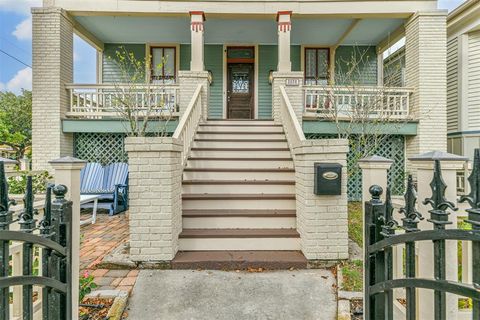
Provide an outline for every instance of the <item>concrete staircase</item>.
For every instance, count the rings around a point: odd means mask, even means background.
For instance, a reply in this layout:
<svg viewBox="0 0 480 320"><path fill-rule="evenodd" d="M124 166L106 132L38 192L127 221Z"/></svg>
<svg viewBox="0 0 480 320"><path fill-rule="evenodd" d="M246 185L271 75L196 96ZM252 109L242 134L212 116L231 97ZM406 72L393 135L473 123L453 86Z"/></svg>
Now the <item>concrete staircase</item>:
<svg viewBox="0 0 480 320"><path fill-rule="evenodd" d="M296 228L295 178L294 165L282 126L271 121L211 120L199 126L183 176L182 196L183 200L183 230L180 236L179 251L197 252L202 251L255 251L262 250L271 251L300 250L300 240Z"/></svg>

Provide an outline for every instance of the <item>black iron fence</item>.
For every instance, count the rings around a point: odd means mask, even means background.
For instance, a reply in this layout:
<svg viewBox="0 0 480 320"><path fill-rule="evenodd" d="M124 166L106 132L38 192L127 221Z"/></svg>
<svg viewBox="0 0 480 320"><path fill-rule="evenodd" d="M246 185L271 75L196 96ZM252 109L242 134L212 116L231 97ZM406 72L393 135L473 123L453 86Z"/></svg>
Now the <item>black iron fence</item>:
<svg viewBox="0 0 480 320"><path fill-rule="evenodd" d="M471 174L468 180L471 188L469 195L461 197L460 201L469 203L471 208L467 209L468 215L466 222L471 225L472 230L446 229L446 225L451 224L448 210L457 210L454 204L445 198L446 186L441 174L440 161L435 160L434 177L430 184L432 191L432 196L424 200L423 204L431 206L428 222L432 223L433 230L419 230L418 223L425 218L416 209L417 196L412 177L408 177L407 189L405 195L405 206L399 210L404 215L401 226L393 218L393 208L390 196L390 192L387 188L385 201L379 200L383 191L381 187L374 185L370 187L371 200L365 203L365 272L364 276L365 286L365 308L364 312L366 319L393 319L394 296L392 291L397 288L406 288L406 320L416 319L417 306L416 297L416 288L434 290L434 306L431 306L436 320L447 319L446 300L446 292L461 296L471 298L473 302L472 319L480 319L480 150L477 148ZM450 281L446 280L446 240L472 241L472 284ZM432 241L434 258L432 264L434 279L420 278L416 276L416 258L415 245L416 241ZM393 246L405 244L405 277L400 279L393 279L393 261L392 250ZM398 229L403 229L405 233L397 233Z"/></svg>
<svg viewBox="0 0 480 320"><path fill-rule="evenodd" d="M13 297L10 291L11 286L22 286L22 297L23 319L33 319L34 311L34 299L33 286L42 287L41 298L41 310L43 319L72 319L71 299L72 289L71 263L72 259L71 244L71 229L72 203L64 198L68 188L62 185L49 185L46 194L43 218L39 222L35 219L34 198L32 188L32 177L27 177L27 189L24 199L24 208L16 218L10 209L14 202L8 198L8 186L4 170L4 164L0 161L0 320L10 319L10 309L11 301L20 297ZM12 275L10 247L17 242L22 243L22 276ZM41 266L41 274L34 275L34 254L35 248L40 248ZM12 230L11 226L18 223L19 230ZM56 198L52 201L51 196L52 190Z"/></svg>

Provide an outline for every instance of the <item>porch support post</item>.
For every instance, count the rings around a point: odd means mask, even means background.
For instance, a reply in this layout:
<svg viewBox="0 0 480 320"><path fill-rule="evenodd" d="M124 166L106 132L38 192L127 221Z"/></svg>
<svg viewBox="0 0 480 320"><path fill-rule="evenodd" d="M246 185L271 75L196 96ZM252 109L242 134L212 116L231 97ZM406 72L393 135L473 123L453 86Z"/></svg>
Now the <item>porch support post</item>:
<svg viewBox="0 0 480 320"><path fill-rule="evenodd" d="M190 11L191 21L191 64L190 71L204 71L204 26L205 16L203 11Z"/></svg>
<svg viewBox="0 0 480 320"><path fill-rule="evenodd" d="M410 87L415 89L411 96L410 103L410 114L419 121L417 135L406 139L406 151L407 157L433 150L446 151L447 146L446 139L447 130L446 115L446 52L447 44L446 21L447 11L439 10L430 12L418 12L405 24L406 50L406 87Z"/></svg>
<svg viewBox="0 0 480 320"><path fill-rule="evenodd" d="M291 11L280 11L277 13L278 33L278 61L277 72L290 72L291 70L290 49L291 51L290 44L291 22Z"/></svg>
<svg viewBox="0 0 480 320"><path fill-rule="evenodd" d="M80 271L80 187L80 171L85 166L86 161L70 157L63 157L49 162L54 171L55 180L55 184L64 184L67 188L66 198L72 202L72 218L71 222L72 232L72 242L71 246L72 250L72 268L71 272L72 278L72 316L74 320L78 318L78 312L79 294L79 279L78 275Z"/></svg>
<svg viewBox="0 0 480 320"><path fill-rule="evenodd" d="M409 159L413 166L417 170L418 194L418 210L425 219L418 224L419 229L424 230L432 230L434 225L426 220L430 218L430 212L431 206L422 204L424 200L432 196L432 192L430 184L433 178L434 170L434 160L440 160L443 180L447 186L445 194L446 199L453 202L456 206L456 172L463 167L463 165L467 158L439 151L433 151L415 156ZM424 241L417 242L418 267L417 274L418 278L425 278L434 279L433 263L434 255L432 242ZM418 311L417 318L424 320L433 320L434 316L432 307L434 304L434 294L432 290L418 289ZM457 241L446 241L446 279L452 281L457 281L458 274ZM457 319L458 303L458 296L447 293L447 319ZM451 228L453 229L457 228L457 214L450 210L449 220L453 223L446 226L447 229Z"/></svg>
<svg viewBox="0 0 480 320"><path fill-rule="evenodd" d="M50 170L49 160L73 155L73 134L62 133L62 119L68 110L70 98L68 92L65 88L65 83L73 83L73 23L71 18L63 9L51 7L47 8L32 8L32 30L33 34L32 47L32 65L33 69L32 88L32 138L33 170Z"/></svg>

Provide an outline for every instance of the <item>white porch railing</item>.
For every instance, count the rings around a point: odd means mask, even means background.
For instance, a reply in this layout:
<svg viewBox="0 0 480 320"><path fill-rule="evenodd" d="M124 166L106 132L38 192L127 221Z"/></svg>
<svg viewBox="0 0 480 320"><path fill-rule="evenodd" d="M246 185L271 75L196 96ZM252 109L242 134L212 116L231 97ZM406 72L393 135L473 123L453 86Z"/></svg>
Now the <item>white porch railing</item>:
<svg viewBox="0 0 480 320"><path fill-rule="evenodd" d="M349 86L314 86L306 85L304 88L304 115L309 115L322 117L340 119L344 118L348 119L354 117L370 118L374 119L378 118L395 120L408 118L410 105L410 96L413 90L408 88L396 88L368 86L359 87Z"/></svg>
<svg viewBox="0 0 480 320"><path fill-rule="evenodd" d="M294 110L289 99L284 86L280 86L281 95L280 102L280 114L283 126L288 143L291 148L300 145L302 141L306 140L303 130L298 120Z"/></svg>
<svg viewBox="0 0 480 320"><path fill-rule="evenodd" d="M202 101L201 94L202 86L203 85L199 84L196 89L188 105L186 110L181 118L177 127L173 135L173 138L179 139L183 142L182 161L182 165L185 166L191 147L192 143L202 116Z"/></svg>
<svg viewBox="0 0 480 320"><path fill-rule="evenodd" d="M138 113L140 117L144 116L155 117L161 116L167 113L170 115L178 113L179 91L179 86L174 84L137 84L133 85L99 84L69 84L65 86L69 92L70 100L69 110L66 114L67 117L78 118L97 119L101 119L105 117L112 118L121 118L126 111L125 104L138 106L133 111Z"/></svg>

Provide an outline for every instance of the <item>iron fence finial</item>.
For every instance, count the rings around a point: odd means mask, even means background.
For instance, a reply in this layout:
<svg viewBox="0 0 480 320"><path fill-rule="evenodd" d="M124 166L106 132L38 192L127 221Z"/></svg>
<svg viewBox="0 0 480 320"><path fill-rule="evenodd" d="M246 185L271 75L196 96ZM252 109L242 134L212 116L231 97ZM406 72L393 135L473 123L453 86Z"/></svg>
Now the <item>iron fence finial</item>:
<svg viewBox="0 0 480 320"><path fill-rule="evenodd" d="M410 232L419 231L418 226L417 228L419 222L424 219L421 213L417 210L416 206L417 198L417 194L415 189L412 175L409 175L407 181L407 186L406 191L404 195L404 200L405 206L400 208L399 212L406 216L402 219L403 223L402 227L406 232Z"/></svg>
<svg viewBox="0 0 480 320"><path fill-rule="evenodd" d="M385 237L389 237L396 234L395 233L396 229L397 229L398 225L397 221L394 220L393 215L394 208L392 203L391 196L391 192L390 188L387 187L386 191L386 195L385 208L384 215L380 217L381 221L383 222L381 234Z"/></svg>
<svg viewBox="0 0 480 320"><path fill-rule="evenodd" d="M450 209L455 211L459 209L455 206L453 202L448 201L445 197L445 193L447 186L442 177L441 170L440 161L435 159L434 173L433 178L430 184L432 191L432 195L430 198L426 198L423 202L424 206L428 204L432 206L432 209L428 211L431 215L431 218L426 220L434 224L434 227L438 229L444 229L446 224L453 224L447 219L450 213L445 210Z"/></svg>

